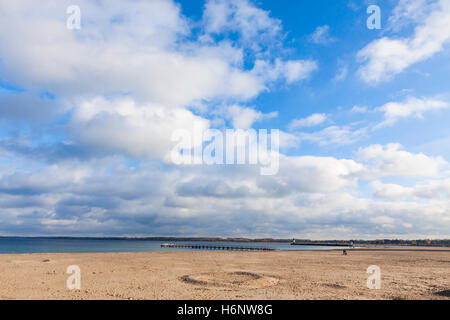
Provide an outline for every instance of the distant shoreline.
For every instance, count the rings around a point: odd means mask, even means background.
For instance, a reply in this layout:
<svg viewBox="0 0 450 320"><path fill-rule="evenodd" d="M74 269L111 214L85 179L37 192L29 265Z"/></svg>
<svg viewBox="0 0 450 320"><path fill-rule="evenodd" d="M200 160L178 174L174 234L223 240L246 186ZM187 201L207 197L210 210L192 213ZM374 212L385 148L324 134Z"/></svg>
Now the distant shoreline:
<svg viewBox="0 0 450 320"><path fill-rule="evenodd" d="M209 237L129 237L125 236L121 237L97 237L57 236L0 236L0 239L54 239L61 240L65 239L72 240L114 240L151 241L191 241L214 242L238 242L261 243L291 243L292 239L257 238L231 238ZM333 242L338 243L353 242L355 246L399 246L422 247L450 247L450 239L437 239L433 240L425 239L408 240L396 239L387 239L365 240L356 239L342 240L331 240L329 239L321 240L299 239L295 239L310 246L319 245L324 242Z"/></svg>

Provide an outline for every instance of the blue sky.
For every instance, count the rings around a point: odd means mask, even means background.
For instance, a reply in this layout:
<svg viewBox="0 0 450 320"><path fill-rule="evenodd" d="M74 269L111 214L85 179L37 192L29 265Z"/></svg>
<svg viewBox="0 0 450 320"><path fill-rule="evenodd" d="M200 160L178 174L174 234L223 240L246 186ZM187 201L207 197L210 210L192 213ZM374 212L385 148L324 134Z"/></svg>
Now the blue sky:
<svg viewBox="0 0 450 320"><path fill-rule="evenodd" d="M450 0L308 1L197 0L193 1L154 0L150 1L19 1L0 4L0 177L0 235L139 235L331 238L450 237L450 126L450 62ZM174 130L191 130L196 122L206 129L278 129L281 133L278 173L272 176L261 176L256 165L177 165L170 161ZM370 4L380 7L381 29L369 29L366 23ZM79 6L81 28L68 29L67 22L72 16L66 12L70 4Z"/></svg>

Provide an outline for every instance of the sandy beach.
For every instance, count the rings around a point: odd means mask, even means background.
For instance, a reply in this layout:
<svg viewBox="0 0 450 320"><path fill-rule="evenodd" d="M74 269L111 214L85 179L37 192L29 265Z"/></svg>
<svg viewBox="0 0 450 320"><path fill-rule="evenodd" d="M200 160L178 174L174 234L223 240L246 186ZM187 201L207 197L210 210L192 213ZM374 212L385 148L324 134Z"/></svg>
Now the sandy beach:
<svg viewBox="0 0 450 320"><path fill-rule="evenodd" d="M387 251L353 252L343 255L341 251L216 252L201 251L193 252L179 252L64 254L0 254L0 299L450 299L450 252L391 252ZM81 271L81 290L69 290L66 286L68 275L66 271L69 265L78 265ZM381 290L368 289L366 285L368 275L366 271L369 265L378 265L381 270Z"/></svg>

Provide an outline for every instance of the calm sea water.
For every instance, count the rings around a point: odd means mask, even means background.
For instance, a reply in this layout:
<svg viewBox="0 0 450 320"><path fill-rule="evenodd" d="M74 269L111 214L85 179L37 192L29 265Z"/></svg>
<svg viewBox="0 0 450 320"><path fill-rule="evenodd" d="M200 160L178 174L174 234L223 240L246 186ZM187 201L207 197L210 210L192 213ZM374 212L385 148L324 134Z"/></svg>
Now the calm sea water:
<svg viewBox="0 0 450 320"><path fill-rule="evenodd" d="M7 238L0 238L0 254L13 253L65 253L69 252L74 253L105 252L144 252L177 251L195 251L198 249L170 248L161 248L161 244L166 242L181 244L207 245L245 247L258 247L271 248L281 250L325 250L331 248L316 246L292 246L288 243L227 242L212 242L190 241L176 241L135 240L113 239L108 239L46 238L5 237ZM333 247L333 249L338 249L338 247Z"/></svg>

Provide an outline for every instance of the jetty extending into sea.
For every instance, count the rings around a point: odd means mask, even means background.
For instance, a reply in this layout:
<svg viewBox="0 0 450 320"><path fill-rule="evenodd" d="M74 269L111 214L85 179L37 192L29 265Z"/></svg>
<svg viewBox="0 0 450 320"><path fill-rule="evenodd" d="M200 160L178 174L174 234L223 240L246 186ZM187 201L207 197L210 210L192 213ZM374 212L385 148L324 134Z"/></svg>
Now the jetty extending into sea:
<svg viewBox="0 0 450 320"><path fill-rule="evenodd" d="M236 251L272 251L275 249L263 247L245 247L237 246L209 245L197 244L199 245L187 244L179 244L169 243L165 243L160 245L162 246L160 247L167 248L187 248L191 249L208 250L215 250Z"/></svg>
<svg viewBox="0 0 450 320"><path fill-rule="evenodd" d="M313 246L320 246L339 247L354 247L354 245L353 241L306 241L296 240L295 238L291 241L291 245Z"/></svg>

